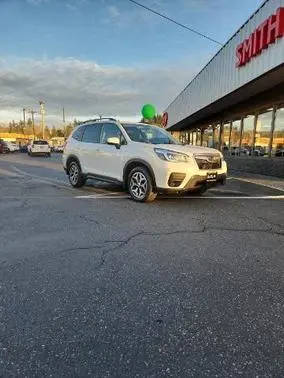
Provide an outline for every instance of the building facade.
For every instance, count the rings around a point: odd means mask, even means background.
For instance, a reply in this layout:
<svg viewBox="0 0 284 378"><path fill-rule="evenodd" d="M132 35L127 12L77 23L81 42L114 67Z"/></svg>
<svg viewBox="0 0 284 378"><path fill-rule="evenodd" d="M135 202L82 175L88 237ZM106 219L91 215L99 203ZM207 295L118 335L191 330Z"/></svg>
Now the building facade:
<svg viewBox="0 0 284 378"><path fill-rule="evenodd" d="M221 49L165 110L166 128L180 139L184 143L207 146L217 148L226 154L236 157L242 156L251 157L284 157L284 0L266 0L261 6Z"/></svg>

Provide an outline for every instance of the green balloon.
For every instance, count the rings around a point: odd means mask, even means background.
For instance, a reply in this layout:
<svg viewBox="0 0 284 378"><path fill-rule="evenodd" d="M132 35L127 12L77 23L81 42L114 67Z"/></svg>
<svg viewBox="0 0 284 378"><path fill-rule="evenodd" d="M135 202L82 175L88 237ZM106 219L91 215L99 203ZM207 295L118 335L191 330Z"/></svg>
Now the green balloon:
<svg viewBox="0 0 284 378"><path fill-rule="evenodd" d="M149 104L145 104L142 109L141 113L142 113L144 119L149 119L147 120L153 119L156 113L155 107L153 105Z"/></svg>

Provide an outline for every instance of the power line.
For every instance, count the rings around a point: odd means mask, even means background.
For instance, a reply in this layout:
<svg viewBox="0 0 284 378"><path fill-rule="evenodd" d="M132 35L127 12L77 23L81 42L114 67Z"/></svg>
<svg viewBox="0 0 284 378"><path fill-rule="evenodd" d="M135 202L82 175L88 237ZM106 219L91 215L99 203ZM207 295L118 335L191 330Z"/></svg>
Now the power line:
<svg viewBox="0 0 284 378"><path fill-rule="evenodd" d="M192 32L217 44L221 46L223 46L224 45L220 42L198 31L185 25L178 22L169 17L158 12L134 0L127 0L134 4L147 10L179 26Z"/></svg>

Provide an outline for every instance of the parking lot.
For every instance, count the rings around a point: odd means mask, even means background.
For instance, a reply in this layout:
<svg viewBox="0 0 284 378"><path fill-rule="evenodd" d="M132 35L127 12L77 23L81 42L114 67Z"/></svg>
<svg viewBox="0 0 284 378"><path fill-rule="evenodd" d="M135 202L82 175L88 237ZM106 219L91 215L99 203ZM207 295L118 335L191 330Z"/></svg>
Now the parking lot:
<svg viewBox="0 0 284 378"><path fill-rule="evenodd" d="M25 154L18 153L0 156L0 294L0 376L37 376L156 377L215 376L284 377L283 271L284 267L284 189L283 180L231 173L226 185L210 190L201 197L191 195L175 196L161 196L151 204L134 203L120 187L91 181L81 189L72 189L62 168L60 154L53 154L51 158L30 157Z"/></svg>

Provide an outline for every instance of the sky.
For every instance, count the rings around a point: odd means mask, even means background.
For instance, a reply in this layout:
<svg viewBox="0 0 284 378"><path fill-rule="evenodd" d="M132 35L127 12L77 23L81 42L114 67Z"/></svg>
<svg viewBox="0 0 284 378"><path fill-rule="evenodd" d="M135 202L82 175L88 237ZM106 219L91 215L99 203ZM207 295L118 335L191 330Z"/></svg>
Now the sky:
<svg viewBox="0 0 284 378"><path fill-rule="evenodd" d="M139 120L141 107L146 103L154 104L158 113L162 112L167 106L220 48L220 46L179 27L135 5L128 0L0 0L0 122L22 119L22 108L27 107L39 110L38 100L43 100L46 105L46 117L48 126L60 125L62 118L62 107L65 107L66 121L77 119L84 120L98 115L111 116L126 120ZM224 44L261 4L264 0L137 0L141 3L207 35Z"/></svg>

